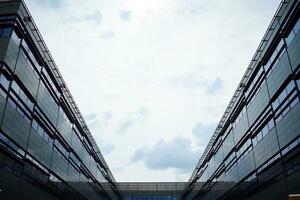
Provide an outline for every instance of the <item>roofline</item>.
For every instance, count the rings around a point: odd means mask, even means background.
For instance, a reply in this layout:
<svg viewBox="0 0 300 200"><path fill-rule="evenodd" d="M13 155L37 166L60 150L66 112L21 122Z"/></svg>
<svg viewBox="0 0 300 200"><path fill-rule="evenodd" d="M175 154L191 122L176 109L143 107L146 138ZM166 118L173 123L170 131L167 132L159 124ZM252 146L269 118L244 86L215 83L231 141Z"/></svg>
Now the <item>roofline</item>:
<svg viewBox="0 0 300 200"><path fill-rule="evenodd" d="M293 0L282 0L279 5L261 41L259 45L244 74L228 105L217 126L208 144L205 149L196 166L188 182L192 182L206 157L211 149L213 144L214 144L215 140L219 135L223 129L226 122L227 122L229 115L230 117L231 112L234 107L236 102L240 99L240 95L247 83L253 72L256 68L258 64L260 64L262 52L267 46L270 36L269 34L273 35L274 29L272 29L273 26L278 18L281 17L279 14L282 10L286 8L283 5L291 3Z"/></svg>

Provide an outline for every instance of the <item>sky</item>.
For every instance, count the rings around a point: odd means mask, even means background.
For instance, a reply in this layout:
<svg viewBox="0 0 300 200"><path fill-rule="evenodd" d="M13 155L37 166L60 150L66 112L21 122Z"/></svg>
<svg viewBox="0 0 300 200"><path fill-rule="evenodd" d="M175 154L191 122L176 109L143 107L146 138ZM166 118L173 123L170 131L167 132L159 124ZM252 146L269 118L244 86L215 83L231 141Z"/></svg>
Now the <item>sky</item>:
<svg viewBox="0 0 300 200"><path fill-rule="evenodd" d="M117 181L187 181L201 155L249 63L279 4L279 0L214 0L74 0L25 0L39 29L91 131L113 174Z"/></svg>

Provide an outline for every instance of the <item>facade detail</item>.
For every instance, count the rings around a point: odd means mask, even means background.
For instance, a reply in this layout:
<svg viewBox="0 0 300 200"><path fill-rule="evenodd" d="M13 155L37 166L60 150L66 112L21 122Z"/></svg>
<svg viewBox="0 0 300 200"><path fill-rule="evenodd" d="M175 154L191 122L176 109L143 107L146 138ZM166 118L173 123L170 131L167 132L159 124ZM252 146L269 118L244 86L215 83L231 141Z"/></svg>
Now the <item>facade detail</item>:
<svg viewBox="0 0 300 200"><path fill-rule="evenodd" d="M188 200L241 199L287 199L290 194L300 194L300 41L300 0L283 0L273 18L239 85L188 182L160 183L138 183L116 182L80 112L23 0L0 0L0 199L76 199L175 200L184 199Z"/></svg>
<svg viewBox="0 0 300 200"><path fill-rule="evenodd" d="M121 196L117 192L115 180L92 136L66 85L59 72L57 67L24 2L20 1L0 1L0 8L0 113L0 121L1 125L0 134L0 199L117 199Z"/></svg>
<svg viewBox="0 0 300 200"><path fill-rule="evenodd" d="M296 0L286 1L282 1L261 42L224 114L189 180L189 185L183 197L189 199L288 199L289 194L300 194L300 188L300 105L299 101L300 77L300 1ZM193 189L194 185L199 182L203 183L202 189Z"/></svg>

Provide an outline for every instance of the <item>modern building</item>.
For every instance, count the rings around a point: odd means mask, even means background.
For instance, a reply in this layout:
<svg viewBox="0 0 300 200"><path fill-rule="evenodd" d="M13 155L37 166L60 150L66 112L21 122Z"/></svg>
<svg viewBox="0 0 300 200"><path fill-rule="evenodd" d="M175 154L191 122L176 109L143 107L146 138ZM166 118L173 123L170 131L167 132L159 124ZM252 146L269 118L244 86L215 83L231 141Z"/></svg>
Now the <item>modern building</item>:
<svg viewBox="0 0 300 200"><path fill-rule="evenodd" d="M140 200L217 199L287 199L290 194L300 194L300 113L300 0L283 0L276 13L224 114L188 182L160 183L117 183L113 176L93 138L56 65L23 0L0 0L0 199L113 199Z"/></svg>
<svg viewBox="0 0 300 200"><path fill-rule="evenodd" d="M288 194L300 193L300 105L299 101L300 93L300 0L283 0L280 5L267 30L224 114L189 180L189 186L183 197L187 199L264 199L288 199ZM204 183L201 189L193 189L197 182Z"/></svg>
<svg viewBox="0 0 300 200"><path fill-rule="evenodd" d="M176 200L180 200L182 195L184 191L187 186L187 182L119 182L121 183L117 183L118 189L124 199L125 200Z"/></svg>
<svg viewBox="0 0 300 200"><path fill-rule="evenodd" d="M116 189L115 180L94 140L55 63L26 6L23 1L9 1L1 0L0 6L0 117L0 199L118 199L120 196Z"/></svg>

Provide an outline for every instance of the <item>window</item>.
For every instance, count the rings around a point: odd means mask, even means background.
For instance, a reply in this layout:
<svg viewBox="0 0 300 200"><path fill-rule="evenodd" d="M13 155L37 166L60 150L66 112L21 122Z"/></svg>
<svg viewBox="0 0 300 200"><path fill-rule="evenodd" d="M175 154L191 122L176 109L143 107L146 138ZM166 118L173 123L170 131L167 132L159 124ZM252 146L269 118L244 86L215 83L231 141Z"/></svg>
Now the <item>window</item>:
<svg viewBox="0 0 300 200"><path fill-rule="evenodd" d="M0 88L0 96L3 96L1 97L6 98L7 94L4 92L2 88Z"/></svg>
<svg viewBox="0 0 300 200"><path fill-rule="evenodd" d="M235 120L232 124L233 124L233 128L236 127L238 123L242 118L246 112L246 106L243 106L243 108L240 112L236 119Z"/></svg>
<svg viewBox="0 0 300 200"><path fill-rule="evenodd" d="M299 32L300 28L300 18L299 18L296 23L293 29L294 29L295 34L297 34Z"/></svg>
<svg viewBox="0 0 300 200"><path fill-rule="evenodd" d="M279 106L279 105L283 103L287 97L295 87L295 85L294 81L291 81L286 87L279 95L274 101L273 103L272 101L272 106L275 111Z"/></svg>
<svg viewBox="0 0 300 200"><path fill-rule="evenodd" d="M298 80L296 80L297 85L299 90L300 90L300 79Z"/></svg>
<svg viewBox="0 0 300 200"><path fill-rule="evenodd" d="M300 17L289 34L286 39L287 46L289 46L292 42L295 37L298 33L300 29Z"/></svg>
<svg viewBox="0 0 300 200"><path fill-rule="evenodd" d="M68 117L65 113L62 107L61 107L59 111L61 116L63 117L64 120L65 118L65 123L66 123L68 127L72 128L73 125L70 121Z"/></svg>
<svg viewBox="0 0 300 200"><path fill-rule="evenodd" d="M8 100L8 102L20 115L27 123L30 123L30 116L27 111L26 113L25 109L24 111L22 107L21 109L18 104L17 105L15 101L13 98L9 97Z"/></svg>
<svg viewBox="0 0 300 200"><path fill-rule="evenodd" d="M71 152L70 155L71 160L73 161L75 165L79 167L81 162L79 160L77 157L78 156L73 155L75 154Z"/></svg>
<svg viewBox="0 0 300 200"><path fill-rule="evenodd" d="M16 18L16 16L14 15L4 15L0 16L0 21L4 21L15 20Z"/></svg>
<svg viewBox="0 0 300 200"><path fill-rule="evenodd" d="M38 72L36 72L40 70L39 69L35 67L38 65L34 65L32 61L30 60L28 55L27 55L25 50L23 49L25 48L21 48L20 54L21 54L28 64L28 65L33 72L38 76L39 76Z"/></svg>
<svg viewBox="0 0 300 200"><path fill-rule="evenodd" d="M39 136L43 138L46 143L52 146L53 142L53 140L41 125L39 125L39 123L34 119L33 119L31 127L32 127Z"/></svg>
<svg viewBox="0 0 300 200"><path fill-rule="evenodd" d="M0 74L0 84L2 87L3 88L7 91L8 91L9 86L10 82L3 74Z"/></svg>
<svg viewBox="0 0 300 200"><path fill-rule="evenodd" d="M15 94L17 95L16 99L17 103L20 103L27 106L25 107L31 111L33 110L34 104L32 102L27 96L24 92L15 81L13 83L12 81L12 86L11 86L14 93ZM14 94L13 96L15 96ZM21 98L21 102L20 100Z"/></svg>
<svg viewBox="0 0 300 200"><path fill-rule="evenodd" d="M274 121L273 119L269 119L271 120L263 126L257 134L256 132L256 136L252 138L252 142L253 146L254 146L260 142L274 127Z"/></svg>
<svg viewBox="0 0 300 200"><path fill-rule="evenodd" d="M79 173L80 175L79 170L80 172L79 167L73 165L73 164L72 162L69 166L68 173L69 180L71 179L73 181L80 181L78 180L79 178Z"/></svg>
<svg viewBox="0 0 300 200"><path fill-rule="evenodd" d="M230 154L230 156L225 160L224 164L225 162L225 166L227 166L231 163L234 162L234 161L236 157L236 155L234 151Z"/></svg>
<svg viewBox="0 0 300 200"><path fill-rule="evenodd" d="M282 150L282 154L284 155L293 149L300 144L300 138L298 138L296 139L285 148Z"/></svg>
<svg viewBox="0 0 300 200"><path fill-rule="evenodd" d="M10 27L0 27L0 37L3 37L1 38L6 37L10 37L12 30L12 28Z"/></svg>
<svg viewBox="0 0 300 200"><path fill-rule="evenodd" d="M38 126L39 126L37 122L34 120L32 122L32 128L37 131L38 130Z"/></svg>
<svg viewBox="0 0 300 200"><path fill-rule="evenodd" d="M280 158L280 154L279 153L277 154L270 159L265 163L259 167L257 171L258 173L262 172L262 171L273 163L278 159Z"/></svg>
<svg viewBox="0 0 300 200"><path fill-rule="evenodd" d="M41 66L40 66L31 50L27 44L25 40L23 40L22 43L22 49L24 52L22 53L26 54L23 56L26 57L27 60L36 68L38 72L41 70Z"/></svg>
<svg viewBox="0 0 300 200"><path fill-rule="evenodd" d="M38 104L43 113L51 123L55 125L57 120L58 111L58 107L57 103L43 82L42 80L40 83L37 99Z"/></svg>
<svg viewBox="0 0 300 200"><path fill-rule="evenodd" d="M61 152L61 154L67 157L68 157L69 153L63 145L57 140L55 140L55 145L57 149Z"/></svg>
<svg viewBox="0 0 300 200"><path fill-rule="evenodd" d="M260 88L261 90L263 83L264 85L265 79L262 79L264 80L260 83L255 92L251 98L252 99L248 100L247 108L250 106L253 101L260 91Z"/></svg>
<svg viewBox="0 0 300 200"><path fill-rule="evenodd" d="M44 75L46 78L47 82L50 86L51 90L58 96L56 97L60 97L60 94L56 86L52 80L52 79L48 73L45 67L42 69L43 76Z"/></svg>
<svg viewBox="0 0 300 200"><path fill-rule="evenodd" d="M287 38L286 37L286 42L287 46L289 46L293 40L295 36L295 34L293 30L291 30L291 31Z"/></svg>
<svg viewBox="0 0 300 200"><path fill-rule="evenodd" d="M256 89L254 88L259 88L255 91L258 91L261 84L261 82L260 84L261 78L264 72L263 69L263 67L260 67L259 71L258 71L253 79L250 84L246 92L245 91L245 95L248 96L246 97L251 96L252 90Z"/></svg>
<svg viewBox="0 0 300 200"><path fill-rule="evenodd" d="M25 154L26 153L13 142L0 131L0 145L2 142L2 144L11 149L15 152L16 152L21 155L24 156Z"/></svg>
<svg viewBox="0 0 300 200"><path fill-rule="evenodd" d="M295 89L295 82L292 80L283 90L276 99L272 102L272 106L275 112L275 120L277 124L299 101L299 97L297 96L297 92Z"/></svg>
<svg viewBox="0 0 300 200"><path fill-rule="evenodd" d="M48 177L49 176L45 175L48 173L48 169L47 169L42 165L33 157L29 154L26 154L26 158L31 161L34 165L31 165L31 168L30 172L29 170L24 173L28 172L27 173L29 172L30 175L36 178L40 178L38 179L42 180L44 179L46 181ZM44 172L46 172L46 174L45 173L41 173L41 169ZM27 169L29 168L24 168Z"/></svg>
<svg viewBox="0 0 300 200"><path fill-rule="evenodd" d="M239 157L238 160L238 162L244 158L251 150L253 148L249 147L251 146L251 139L248 139L239 149L237 152L237 157Z"/></svg>
<svg viewBox="0 0 300 200"><path fill-rule="evenodd" d="M13 31L12 34L11 39L12 37L13 41L17 44L18 47L21 41L20 37L17 35L15 31Z"/></svg>
<svg viewBox="0 0 300 200"><path fill-rule="evenodd" d="M284 42L282 38L279 43L271 56L267 62L264 66L264 68L267 74L267 78L268 77L274 67L279 61L283 55L286 50L284 47Z"/></svg>
<svg viewBox="0 0 300 200"><path fill-rule="evenodd" d="M63 153L59 150L57 149L60 147L54 146L57 148L54 148L54 151L61 157L63 161L68 162L67 159ZM56 141L57 141L57 140L56 139Z"/></svg>

